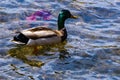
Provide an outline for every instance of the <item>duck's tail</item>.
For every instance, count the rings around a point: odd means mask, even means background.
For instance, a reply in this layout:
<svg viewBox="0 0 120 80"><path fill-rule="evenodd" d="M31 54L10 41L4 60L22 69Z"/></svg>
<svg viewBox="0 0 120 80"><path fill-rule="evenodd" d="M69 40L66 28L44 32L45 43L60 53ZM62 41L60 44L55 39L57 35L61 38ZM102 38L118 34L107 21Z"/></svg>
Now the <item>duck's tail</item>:
<svg viewBox="0 0 120 80"><path fill-rule="evenodd" d="M20 33L18 35L14 36L13 40L11 40L15 43L20 44L27 44L28 40L29 42L29 38L27 38L24 34Z"/></svg>

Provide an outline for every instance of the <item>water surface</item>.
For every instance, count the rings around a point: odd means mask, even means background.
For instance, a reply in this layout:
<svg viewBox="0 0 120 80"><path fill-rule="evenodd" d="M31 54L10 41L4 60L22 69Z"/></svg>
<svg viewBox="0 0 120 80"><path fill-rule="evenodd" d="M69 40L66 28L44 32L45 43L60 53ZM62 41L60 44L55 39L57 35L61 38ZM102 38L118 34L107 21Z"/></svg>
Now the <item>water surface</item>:
<svg viewBox="0 0 120 80"><path fill-rule="evenodd" d="M118 0L89 0L91 1L85 0L4 0L0 2L0 80L119 80L120 78L120 34L120 1ZM57 29L57 18L59 13L61 9L66 9L70 10L72 14L79 16L79 18L75 20L71 19L67 20L65 25L67 29L68 33L68 37L66 41L57 45L51 46L38 46L38 50L39 50L37 54L33 54L33 47L31 47L16 45L10 41L15 34L16 31L38 26L46 26L53 29ZM26 17L31 16L29 15L39 10L46 10L50 11L52 15L50 20L43 20L42 18L38 20L30 22L26 20Z"/></svg>

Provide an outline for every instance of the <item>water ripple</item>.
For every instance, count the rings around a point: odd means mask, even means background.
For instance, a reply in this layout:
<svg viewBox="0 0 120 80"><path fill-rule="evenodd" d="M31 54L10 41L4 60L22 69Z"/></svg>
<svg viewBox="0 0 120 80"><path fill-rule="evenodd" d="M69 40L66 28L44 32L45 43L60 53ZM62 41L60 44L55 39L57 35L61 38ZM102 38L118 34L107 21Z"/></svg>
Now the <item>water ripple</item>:
<svg viewBox="0 0 120 80"><path fill-rule="evenodd" d="M120 30L119 32L120 26L120 1L118 0L89 0L91 1L85 0L50 0L52 1L46 0L4 0L0 2L0 75L0 79L5 80L13 79L14 80L18 79L23 80L57 80L90 80L88 79L95 80L101 79L104 80L119 80L120 78L120 53L120 34ZM79 18L75 20L69 19L66 23L65 27L66 26L68 33L68 37L66 42L53 46L39 47L38 46L39 50L38 54L32 54L33 48L29 47L17 45L14 44L10 41L15 34L15 32L25 29L37 26L45 26L49 27L53 29L57 29L57 19L59 11L64 8L68 9L73 13L71 14L77 15ZM52 15L51 16L51 20L46 21L46 20L41 19L31 22L27 22L26 18L35 12L41 10L45 10L43 9L50 11Z"/></svg>

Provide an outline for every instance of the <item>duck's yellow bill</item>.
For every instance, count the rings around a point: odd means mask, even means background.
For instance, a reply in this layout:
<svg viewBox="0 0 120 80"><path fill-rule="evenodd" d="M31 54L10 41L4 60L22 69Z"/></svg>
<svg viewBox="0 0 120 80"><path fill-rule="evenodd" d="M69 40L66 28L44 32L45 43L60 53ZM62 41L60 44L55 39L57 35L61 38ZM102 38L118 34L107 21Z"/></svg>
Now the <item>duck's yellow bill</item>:
<svg viewBox="0 0 120 80"><path fill-rule="evenodd" d="M71 18L77 19L78 17L79 16L75 16L71 15Z"/></svg>

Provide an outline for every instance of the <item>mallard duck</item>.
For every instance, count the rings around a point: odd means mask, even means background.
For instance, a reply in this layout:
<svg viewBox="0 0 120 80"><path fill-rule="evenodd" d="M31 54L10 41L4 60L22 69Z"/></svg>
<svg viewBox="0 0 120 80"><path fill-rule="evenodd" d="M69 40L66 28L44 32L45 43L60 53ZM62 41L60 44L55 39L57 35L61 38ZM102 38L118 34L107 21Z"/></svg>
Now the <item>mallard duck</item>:
<svg viewBox="0 0 120 80"><path fill-rule="evenodd" d="M44 27L40 27L32 28L20 31L18 35L14 36L13 40L12 41L18 44L23 44L28 45L32 46L30 45L36 45L34 46L39 45L45 45L56 44L64 41L67 37L67 33L66 29L64 25L66 19L71 18L72 18L76 19L77 17L72 15L69 10L61 10L60 14L59 12L58 21L58 30L54 30Z"/></svg>

